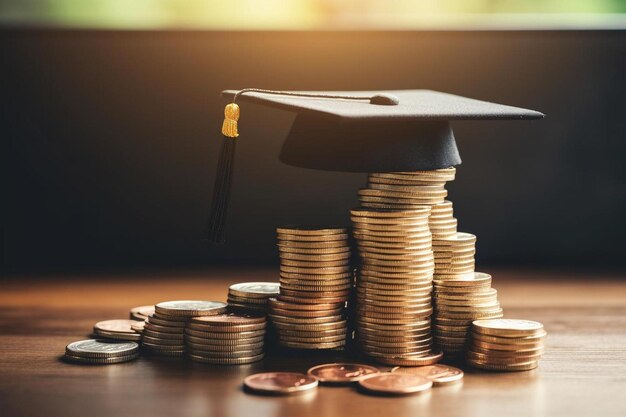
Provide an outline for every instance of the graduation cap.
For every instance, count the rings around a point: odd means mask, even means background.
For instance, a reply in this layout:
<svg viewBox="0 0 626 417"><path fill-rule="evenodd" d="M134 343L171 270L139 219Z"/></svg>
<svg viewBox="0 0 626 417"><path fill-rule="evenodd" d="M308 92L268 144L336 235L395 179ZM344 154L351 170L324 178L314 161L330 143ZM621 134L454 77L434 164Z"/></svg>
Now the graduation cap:
<svg viewBox="0 0 626 417"><path fill-rule="evenodd" d="M222 91L222 95L232 100L226 107L222 131L224 138L216 179L209 226L209 239L217 244L223 242L223 230L230 191L235 146L238 135L237 123L241 110L236 103L238 99L296 112L297 116L282 148L279 159L289 165L314 169L349 172L389 172L431 170L451 167L462 163L449 121L460 120L527 120L544 118L543 114L536 111L504 105L428 90L301 92L252 89Z"/></svg>

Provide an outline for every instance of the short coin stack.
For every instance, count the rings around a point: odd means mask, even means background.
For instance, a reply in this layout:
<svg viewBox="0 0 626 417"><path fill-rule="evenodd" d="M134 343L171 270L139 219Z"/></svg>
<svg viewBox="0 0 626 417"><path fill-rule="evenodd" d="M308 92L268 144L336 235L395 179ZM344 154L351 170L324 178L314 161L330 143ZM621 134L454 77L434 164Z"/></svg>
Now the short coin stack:
<svg viewBox="0 0 626 417"><path fill-rule="evenodd" d="M460 278L475 271L476 236L468 233L457 232L448 236L442 237L433 235L433 249L435 256L435 277L440 277L440 279L453 279Z"/></svg>
<svg viewBox="0 0 626 417"><path fill-rule="evenodd" d="M359 198L361 207L386 209L407 210L424 205L428 206L443 203L447 193L445 182L454 180L456 169L452 166L451 168L427 171L380 173L369 173L367 188L359 190Z"/></svg>
<svg viewBox="0 0 626 417"><path fill-rule="evenodd" d="M275 297L279 294L279 284L272 282L247 282L234 284L229 287L227 302L229 311L248 313L256 313L267 314L268 304L268 298Z"/></svg>
<svg viewBox="0 0 626 417"><path fill-rule="evenodd" d="M154 354L166 356L183 356L185 351L184 336L184 330L187 323L193 317L218 315L226 312L226 304L221 302L207 301L182 300L180 301L171 301L159 303L155 307L155 313L150 316L144 327L143 333L142 346Z"/></svg>
<svg viewBox="0 0 626 417"><path fill-rule="evenodd" d="M114 340L139 341L141 340L141 333L134 330L132 326L136 321L128 319L116 319L112 320L101 321L95 324L93 330L94 335L98 338L101 338Z"/></svg>
<svg viewBox="0 0 626 417"><path fill-rule="evenodd" d="M185 330L185 339L188 356L192 361L221 365L238 365L251 363L261 360L264 356L264 341L266 326L265 316L259 315L255 316L246 314L229 313L220 315L195 317L190 320Z"/></svg>
<svg viewBox="0 0 626 417"><path fill-rule="evenodd" d="M139 344L132 341L117 342L88 339L71 343L66 348L64 358L72 362L88 364L110 364L126 362L136 359L139 355Z"/></svg>
<svg viewBox="0 0 626 417"><path fill-rule="evenodd" d="M431 299L434 264L428 220L430 207L415 207L406 211L383 209L354 209L350 211L361 262L356 283L356 341L361 351L379 362L392 365L424 365L429 363L420 358L430 357L432 341L430 328L432 309Z"/></svg>
<svg viewBox="0 0 626 417"><path fill-rule="evenodd" d="M457 276L453 279L435 275L434 282L434 295L433 299L435 309L433 331L435 342L448 358L465 356L470 339L471 324L473 320L484 318L500 318L503 314L497 298L497 291L491 287L491 275L480 272L473 272L468 274Z"/></svg>
<svg viewBox="0 0 626 417"><path fill-rule="evenodd" d="M269 301L269 317L279 344L284 347L302 349L331 349L344 348L348 324L345 315L345 307L353 285L353 275L350 265L350 250L346 228L323 228L281 227L277 229L278 245L280 256L280 296Z"/></svg>
<svg viewBox="0 0 626 417"><path fill-rule="evenodd" d="M468 363L477 368L496 371L522 371L536 368L544 350L544 339L547 334L541 323L527 320L505 319L497 319L493 320L477 320L472 323L472 343L467 357Z"/></svg>

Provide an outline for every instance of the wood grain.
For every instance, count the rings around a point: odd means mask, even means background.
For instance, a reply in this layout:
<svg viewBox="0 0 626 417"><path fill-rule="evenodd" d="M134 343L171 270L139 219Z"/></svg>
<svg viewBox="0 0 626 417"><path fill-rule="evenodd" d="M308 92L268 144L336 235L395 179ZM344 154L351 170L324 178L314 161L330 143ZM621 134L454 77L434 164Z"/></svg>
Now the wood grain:
<svg viewBox="0 0 626 417"><path fill-rule="evenodd" d="M177 298L199 298L225 300L228 283L256 280L276 280L275 270L231 269L182 273L132 274L45 277L12 277L3 283L0 298L0 416L121 416L298 416L416 416L420 415L479 417L496 416L625 416L626 411L626 283L619 276L501 271L493 272L494 282L507 317L533 319L543 322L549 333L546 354L537 370L519 373L488 373L468 370L463 385L435 389L424 395L395 398L364 395L349 387L322 387L314 393L290 397L253 396L242 391L241 382L246 375L263 370L305 370L312 365L346 358L325 354L273 356L253 366L220 368L173 359L145 357L131 363L108 366L81 366L67 364L59 360L67 343L87 337L94 322L104 319L127 317L129 307Z"/></svg>

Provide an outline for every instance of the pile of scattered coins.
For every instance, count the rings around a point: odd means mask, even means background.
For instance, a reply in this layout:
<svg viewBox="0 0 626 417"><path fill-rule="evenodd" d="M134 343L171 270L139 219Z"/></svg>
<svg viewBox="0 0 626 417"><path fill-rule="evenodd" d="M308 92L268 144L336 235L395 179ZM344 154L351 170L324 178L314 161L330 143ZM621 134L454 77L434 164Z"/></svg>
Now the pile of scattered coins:
<svg viewBox="0 0 626 417"><path fill-rule="evenodd" d="M475 367L487 370L500 371L520 371L533 369L538 366L538 362L544 351L544 340L546 333L542 324L534 321L510 319L497 319L493 320L477 320L472 323L472 342L467 358L467 362Z"/></svg>
<svg viewBox="0 0 626 417"><path fill-rule="evenodd" d="M347 231L343 228L322 228L281 227L277 229L278 245L280 256L280 296L269 300L269 320L279 345L287 348L306 349L339 349L345 346L347 329L346 312L346 302L353 286L353 274L350 267L351 255Z"/></svg>

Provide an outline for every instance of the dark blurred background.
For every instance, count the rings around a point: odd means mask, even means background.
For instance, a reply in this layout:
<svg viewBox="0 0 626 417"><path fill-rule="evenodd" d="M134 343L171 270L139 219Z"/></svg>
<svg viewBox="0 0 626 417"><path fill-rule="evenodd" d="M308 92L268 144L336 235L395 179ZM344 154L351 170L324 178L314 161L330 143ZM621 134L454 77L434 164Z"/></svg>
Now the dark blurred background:
<svg viewBox="0 0 626 417"><path fill-rule="evenodd" d="M427 88L538 110L548 115L541 121L454 122L453 126L463 161L448 188L460 229L478 235L478 265L572 268L623 269L626 265L626 29L451 30L183 30L22 27L11 23L0 30L0 139L2 143L2 274L135 267L190 267L221 264L276 264L274 228L282 224L348 224L348 209L356 204L356 191L365 184L365 175L314 171L282 165L277 157L294 114L243 103L233 194L228 221L228 244L213 248L203 240L219 147L224 102L220 90L253 87L275 89L336 90Z"/></svg>

